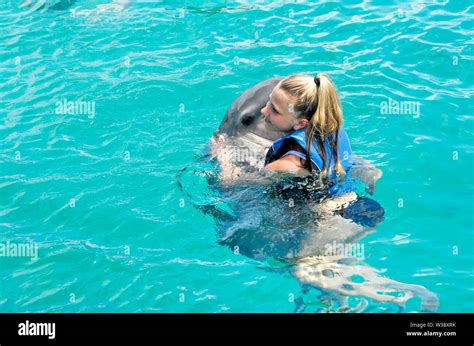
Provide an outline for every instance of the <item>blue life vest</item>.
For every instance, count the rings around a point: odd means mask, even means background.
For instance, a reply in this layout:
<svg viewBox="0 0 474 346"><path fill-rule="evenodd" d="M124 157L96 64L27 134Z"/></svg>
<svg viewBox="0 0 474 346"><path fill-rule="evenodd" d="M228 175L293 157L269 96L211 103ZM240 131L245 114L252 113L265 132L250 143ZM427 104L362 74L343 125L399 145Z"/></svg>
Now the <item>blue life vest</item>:
<svg viewBox="0 0 474 346"><path fill-rule="evenodd" d="M275 141L268 151L266 156L265 165L270 163L287 155L292 154L305 160L307 160L306 151L307 146L306 139L306 129L300 129ZM328 162L327 169L331 184L330 193L334 195L354 190L351 184L338 184L335 175L335 158L330 147L330 141L327 137L325 144L326 155ZM340 128L339 135L339 139L338 143L339 149L339 158L342 166L346 173L346 182L349 176L349 172L352 165L352 152L348 136L343 127ZM314 139L310 149L311 153L310 158L312 164L312 168L321 172L323 165L323 160L318 150L318 144ZM294 150L291 150L284 153L280 152L285 141L291 139L295 140L305 153Z"/></svg>

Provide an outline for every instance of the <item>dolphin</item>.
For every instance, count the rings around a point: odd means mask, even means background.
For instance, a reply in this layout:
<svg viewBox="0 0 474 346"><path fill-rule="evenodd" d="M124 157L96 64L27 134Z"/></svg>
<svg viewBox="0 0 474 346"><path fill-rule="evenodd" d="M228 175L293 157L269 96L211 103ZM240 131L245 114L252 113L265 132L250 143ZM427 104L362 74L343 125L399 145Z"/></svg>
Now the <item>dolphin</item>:
<svg viewBox="0 0 474 346"><path fill-rule="evenodd" d="M219 244L230 247L235 252L254 259L275 258L289 264L287 268L302 286L303 295L308 286L319 288L339 303L338 311L361 311L365 308L364 304L355 308L348 307L348 296L361 296L382 303L391 302L402 308L411 297L421 297L421 311L436 311L439 304L437 296L422 286L402 283L386 278L376 269L359 260L341 255L327 254L328 244L348 245L355 244L369 234L375 232L375 227L383 218L383 207L370 205L370 199L363 199L362 203L354 204L355 193L316 201L300 200L289 206L289 199L280 193L291 183L265 179L261 174L266 152L273 142L286 134L268 129L260 111L265 105L273 88L282 80L280 76L263 81L243 92L229 107L222 122L210 142L211 157L216 159L221 169L220 183L222 198L221 202L236 206L232 216L216 207L200 206L200 210L218 217ZM373 193L376 181L382 176L381 171L362 158L355 156L351 174L366 184L368 193ZM373 223L355 222L358 214L363 214L368 205L368 219L372 218ZM295 300L297 313L305 310L305 306L302 297ZM364 277L362 284L353 280L358 277ZM309 186L302 185L303 190Z"/></svg>

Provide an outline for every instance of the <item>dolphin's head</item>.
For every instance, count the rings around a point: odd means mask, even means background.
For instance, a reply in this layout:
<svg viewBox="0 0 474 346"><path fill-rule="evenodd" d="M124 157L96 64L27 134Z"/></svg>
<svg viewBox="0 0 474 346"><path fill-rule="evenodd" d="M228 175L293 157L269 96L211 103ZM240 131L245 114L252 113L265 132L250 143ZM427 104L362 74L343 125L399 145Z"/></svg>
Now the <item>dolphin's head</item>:
<svg viewBox="0 0 474 346"><path fill-rule="evenodd" d="M266 80L247 90L243 93L235 100L227 111L224 119L219 128L220 133L233 137L245 136L249 132L261 138L273 141L285 135L283 132L273 130L268 128L261 112L261 110L265 105L273 89L282 78L278 77Z"/></svg>

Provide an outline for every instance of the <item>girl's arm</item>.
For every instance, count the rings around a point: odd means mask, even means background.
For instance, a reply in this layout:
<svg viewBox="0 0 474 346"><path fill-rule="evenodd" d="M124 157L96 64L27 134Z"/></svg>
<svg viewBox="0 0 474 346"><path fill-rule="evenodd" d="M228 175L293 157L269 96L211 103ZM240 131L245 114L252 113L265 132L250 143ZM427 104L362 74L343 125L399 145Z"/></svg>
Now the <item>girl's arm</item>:
<svg viewBox="0 0 474 346"><path fill-rule="evenodd" d="M310 172L304 167L304 163L300 157L290 154L276 160L265 166L265 170L268 172L275 172L286 173L300 177L304 177L310 175Z"/></svg>

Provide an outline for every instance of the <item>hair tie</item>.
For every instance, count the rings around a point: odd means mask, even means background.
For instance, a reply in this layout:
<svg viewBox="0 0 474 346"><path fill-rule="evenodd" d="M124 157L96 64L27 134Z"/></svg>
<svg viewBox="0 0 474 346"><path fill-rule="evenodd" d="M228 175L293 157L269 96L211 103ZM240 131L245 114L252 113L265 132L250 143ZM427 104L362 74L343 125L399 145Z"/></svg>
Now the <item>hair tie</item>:
<svg viewBox="0 0 474 346"><path fill-rule="evenodd" d="M319 87L320 85L320 81L318 76L315 76L314 79L315 84Z"/></svg>

